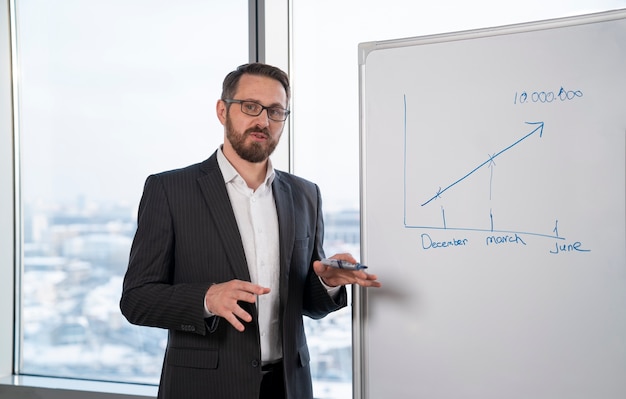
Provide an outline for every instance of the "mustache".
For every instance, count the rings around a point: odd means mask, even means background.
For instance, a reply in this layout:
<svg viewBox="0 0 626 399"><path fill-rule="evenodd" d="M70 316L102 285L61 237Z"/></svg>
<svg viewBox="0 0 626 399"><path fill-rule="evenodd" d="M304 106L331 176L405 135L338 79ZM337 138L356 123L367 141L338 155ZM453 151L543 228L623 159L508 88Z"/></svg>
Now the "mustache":
<svg viewBox="0 0 626 399"><path fill-rule="evenodd" d="M265 135L266 137L270 137L270 133L268 128L264 128L254 127L255 128L250 128L244 131L245 136L247 136L253 133L261 133Z"/></svg>

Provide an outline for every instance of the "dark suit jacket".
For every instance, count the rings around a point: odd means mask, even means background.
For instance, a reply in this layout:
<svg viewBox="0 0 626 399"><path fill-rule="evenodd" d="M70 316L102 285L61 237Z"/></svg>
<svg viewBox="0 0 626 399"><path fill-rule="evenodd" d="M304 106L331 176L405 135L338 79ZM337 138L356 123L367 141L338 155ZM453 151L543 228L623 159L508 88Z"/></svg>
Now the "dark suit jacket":
<svg viewBox="0 0 626 399"><path fill-rule="evenodd" d="M137 231L133 242L120 305L122 312L131 323L168 329L169 333L159 391L159 398L186 399L201 398L220 399L258 399L261 379L260 344L256 306L246 303L241 305L254 317L243 332L238 332L227 322L218 318L204 319L204 295L211 284L237 279L251 281L241 239L215 152L210 158L201 163L148 177L139 207ZM338 301L333 301L313 271L311 262L322 258L323 224L319 188L314 184L290 174L277 171L272 187L278 215L280 243L280 309L287 396L294 399L312 398L309 354L303 327L302 314L318 319L346 305L346 289L342 287Z"/></svg>

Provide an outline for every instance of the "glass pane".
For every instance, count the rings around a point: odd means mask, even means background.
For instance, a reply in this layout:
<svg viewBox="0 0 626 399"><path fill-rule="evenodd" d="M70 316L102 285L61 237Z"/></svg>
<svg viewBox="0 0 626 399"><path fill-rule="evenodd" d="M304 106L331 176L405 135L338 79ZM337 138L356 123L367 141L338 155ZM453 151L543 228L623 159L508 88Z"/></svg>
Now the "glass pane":
<svg viewBox="0 0 626 399"><path fill-rule="evenodd" d="M167 331L130 325L120 313L118 303L144 181L148 174L205 160L223 140L223 130L214 113L223 77L233 68L248 61L248 0L213 2L198 0L166 1L162 0L64 1L29 0L17 2L18 50L20 65L20 95L23 226L22 348L21 374L158 384Z"/></svg>
<svg viewBox="0 0 626 399"><path fill-rule="evenodd" d="M326 237L326 254L331 255L337 252L350 252L359 260L359 129L358 44L362 42L386 40L473 29L581 14L626 7L626 0L586 0L565 2L560 0L533 0L521 2L506 2L493 0L432 2L407 0L316 0L318 1L293 1L292 82L294 89L293 104L294 155L295 173L319 184L324 202ZM309 340L320 345L310 344L317 356L313 361L314 391L317 398L351 398L352 382L351 363L344 361L344 355L351 350L351 322L350 309L345 309L319 321L308 321ZM384 270L368 265L384 285Z"/></svg>

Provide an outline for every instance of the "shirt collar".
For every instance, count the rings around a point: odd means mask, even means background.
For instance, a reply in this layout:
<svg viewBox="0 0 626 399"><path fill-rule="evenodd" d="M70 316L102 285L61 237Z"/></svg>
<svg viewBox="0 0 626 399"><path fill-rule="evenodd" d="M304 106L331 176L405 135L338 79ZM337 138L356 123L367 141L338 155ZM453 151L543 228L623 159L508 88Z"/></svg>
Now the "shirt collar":
<svg viewBox="0 0 626 399"><path fill-rule="evenodd" d="M237 171L227 159L223 153L222 145L220 146L217 152L217 157L218 165L224 178L225 183L229 183L233 181L236 177L241 177ZM275 171L272 164L271 159L268 158L266 175L264 183L266 187L270 187L275 177Z"/></svg>

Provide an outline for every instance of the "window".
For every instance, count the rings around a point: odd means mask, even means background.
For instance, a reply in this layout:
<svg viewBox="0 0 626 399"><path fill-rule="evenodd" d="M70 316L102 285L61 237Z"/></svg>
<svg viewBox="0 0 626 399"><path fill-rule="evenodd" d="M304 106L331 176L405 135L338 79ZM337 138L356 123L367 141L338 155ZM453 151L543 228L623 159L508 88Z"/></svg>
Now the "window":
<svg viewBox="0 0 626 399"><path fill-rule="evenodd" d="M64 0L56 1L17 1L18 52L20 63L20 118L23 257L20 374L158 384L166 337L164 330L130 325L119 312L121 285L136 224L136 212L145 179L150 173L183 166L207 158L223 140L223 130L214 114L224 75L236 66L248 62L248 0L217 2L186 0L175 2L146 0L97 2Z"/></svg>

